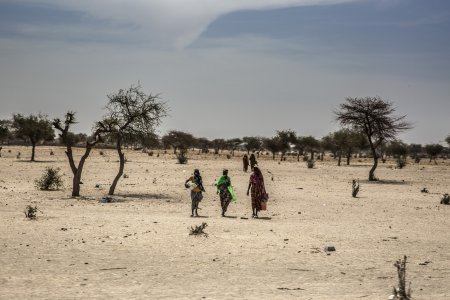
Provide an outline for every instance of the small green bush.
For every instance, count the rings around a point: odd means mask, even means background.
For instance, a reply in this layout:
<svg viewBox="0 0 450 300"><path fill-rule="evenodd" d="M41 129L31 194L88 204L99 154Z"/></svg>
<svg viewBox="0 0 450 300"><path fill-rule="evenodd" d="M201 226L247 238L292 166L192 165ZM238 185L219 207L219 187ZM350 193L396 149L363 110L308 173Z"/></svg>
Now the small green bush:
<svg viewBox="0 0 450 300"><path fill-rule="evenodd" d="M58 168L47 167L44 173L41 178L37 179L35 182L36 188L40 189L41 190L57 190L63 186L62 175L59 174L60 169Z"/></svg>

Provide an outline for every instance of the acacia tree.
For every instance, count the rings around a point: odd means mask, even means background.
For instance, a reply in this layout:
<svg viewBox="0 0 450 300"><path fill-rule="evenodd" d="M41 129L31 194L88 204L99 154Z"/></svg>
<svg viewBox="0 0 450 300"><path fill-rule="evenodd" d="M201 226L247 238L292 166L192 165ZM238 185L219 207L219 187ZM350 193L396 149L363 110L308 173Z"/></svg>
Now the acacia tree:
<svg viewBox="0 0 450 300"><path fill-rule="evenodd" d="M86 160L90 154L93 147L102 140L101 134L105 132L105 128L97 127L97 128L91 137L84 140L85 144L85 151L77 165L76 166L75 161L73 155L72 147L79 142L79 138L84 135L76 135L69 131L71 126L76 123L75 113L70 111L66 113L64 122L58 118L54 119L52 124L57 131L59 131L59 137L62 142L66 147L66 151L65 152L68 159L71 170L73 174L72 187L72 196L75 197L80 196L80 185L83 168Z"/></svg>
<svg viewBox="0 0 450 300"><path fill-rule="evenodd" d="M196 140L194 136L192 134L180 131L174 130L172 130L162 137L162 143L165 148L170 147L172 147L174 151L174 155L175 153L176 155L177 149L187 149L196 144Z"/></svg>
<svg viewBox="0 0 450 300"><path fill-rule="evenodd" d="M8 120L0 120L0 144L4 142L3 141L10 138L11 136L10 128L11 126L11 122Z"/></svg>
<svg viewBox="0 0 450 300"><path fill-rule="evenodd" d="M283 160L283 158L288 150L290 150L290 145L295 143L297 139L296 134L295 132L289 129L290 130L280 130L276 132L276 137L278 138L279 146L279 151L281 151L281 160Z"/></svg>
<svg viewBox="0 0 450 300"><path fill-rule="evenodd" d="M312 136L308 136L304 137L299 137L297 142L298 144L303 146L303 148L305 151L309 151L311 154L311 160L315 159L314 158L314 154L320 146L320 142Z"/></svg>
<svg viewBox="0 0 450 300"><path fill-rule="evenodd" d="M221 151L224 151L222 150L226 147L226 143L224 139L215 139L210 142L210 143L212 147L214 150L214 154L218 154L220 150Z"/></svg>
<svg viewBox="0 0 450 300"><path fill-rule="evenodd" d="M443 150L444 149L442 145L438 144L427 144L429 145L425 145L425 150L427 154L428 154L430 158L430 163L433 159L436 165L437 164L436 159L436 158Z"/></svg>
<svg viewBox="0 0 450 300"><path fill-rule="evenodd" d="M224 142L226 142L226 146L229 151L231 151L232 156L234 156L234 153L237 148L238 145L242 143L242 140L239 138L230 138L232 139L228 139Z"/></svg>
<svg viewBox="0 0 450 300"><path fill-rule="evenodd" d="M26 117L20 114L14 114L13 117L12 128L14 129L14 133L17 138L21 138L31 143L32 147L31 161L35 161L35 150L36 144L42 141L52 141L54 138L54 132L52 126L52 122L48 120L46 116L39 114L38 116L30 115Z"/></svg>
<svg viewBox="0 0 450 300"><path fill-rule="evenodd" d="M133 136L133 138L141 138L154 132L156 126L160 125L162 118L167 115L167 108L165 102L160 101L159 95L146 94L142 91L142 87L138 84L127 89L121 89L117 92L107 96L109 101L106 107L107 114L102 121L98 123L97 127L107 132L109 139L115 142L116 149L119 157L119 170L110 187L109 191L109 195L113 195L117 184L123 173L125 162L125 156L122 150L123 144L127 137Z"/></svg>
<svg viewBox="0 0 450 300"><path fill-rule="evenodd" d="M337 121L343 126L349 126L364 133L367 138L373 157L374 163L369 173L369 181L376 180L374 173L377 167L379 156L377 151L382 143L390 140L394 140L399 132L412 128L410 124L405 121L406 115L400 116L394 116L395 109L391 102L384 100L378 97L351 98L351 97L346 98L346 102L340 105L340 109L335 112Z"/></svg>
<svg viewBox="0 0 450 300"><path fill-rule="evenodd" d="M270 138L264 138L263 141L263 147L271 152L273 160L275 160L275 156L277 152L281 151L280 144L280 138L277 136Z"/></svg>
<svg viewBox="0 0 450 300"><path fill-rule="evenodd" d="M245 144L245 149L247 150L247 154L249 154L251 150L252 151L256 151L261 149L262 145L262 139L259 137L243 137L243 139L242 139Z"/></svg>
<svg viewBox="0 0 450 300"><path fill-rule="evenodd" d="M445 140L449 146L450 148L450 135L448 135Z"/></svg>
<svg viewBox="0 0 450 300"><path fill-rule="evenodd" d="M419 154L422 153L423 149L422 145L420 144L411 144L409 145L408 146L408 151L413 159L417 162L420 161Z"/></svg>
<svg viewBox="0 0 450 300"><path fill-rule="evenodd" d="M209 151L209 147L211 143L207 138L203 137L199 138L196 138L195 141L195 145L199 150L200 148L199 153L208 153Z"/></svg>

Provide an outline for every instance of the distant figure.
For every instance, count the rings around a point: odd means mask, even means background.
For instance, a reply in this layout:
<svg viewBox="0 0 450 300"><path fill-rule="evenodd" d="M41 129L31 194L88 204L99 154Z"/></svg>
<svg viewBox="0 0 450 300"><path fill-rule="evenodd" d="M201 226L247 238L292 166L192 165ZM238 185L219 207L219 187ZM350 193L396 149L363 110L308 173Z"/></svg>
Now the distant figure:
<svg viewBox="0 0 450 300"><path fill-rule="evenodd" d="M251 171L253 171L254 166L258 164L257 163L254 153L253 152L250 156L249 160L250 162Z"/></svg>
<svg viewBox="0 0 450 300"><path fill-rule="evenodd" d="M222 212L222 217L224 217L228 206L232 200L234 201L236 200L230 178L228 175L228 171L229 170L225 169L223 171L223 175L221 176L216 184L217 190L217 194L219 194L221 204Z"/></svg>
<svg viewBox="0 0 450 300"><path fill-rule="evenodd" d="M243 157L243 171L246 172L248 171L249 161L248 156L245 154Z"/></svg>
<svg viewBox="0 0 450 300"><path fill-rule="evenodd" d="M259 168L256 165L253 169L253 172L250 177L247 193L247 197L251 190L252 213L252 217L258 218L258 212L261 210L266 210L266 203L268 199L268 195L265 189L264 180L263 176Z"/></svg>
<svg viewBox="0 0 450 300"><path fill-rule="evenodd" d="M186 180L185 185L186 188L190 188L191 190L191 197L192 203L191 207L192 211L191 217L198 216L198 209L199 203L203 198L202 192L205 192L203 185L202 178L198 169L195 169L194 172L193 176ZM192 182L189 185L188 182Z"/></svg>

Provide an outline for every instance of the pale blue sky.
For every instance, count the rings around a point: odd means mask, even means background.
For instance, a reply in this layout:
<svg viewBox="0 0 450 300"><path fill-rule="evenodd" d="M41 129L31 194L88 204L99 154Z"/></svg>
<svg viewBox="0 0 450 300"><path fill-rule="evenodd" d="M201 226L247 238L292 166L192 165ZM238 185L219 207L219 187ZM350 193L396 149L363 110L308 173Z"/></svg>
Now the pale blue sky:
<svg viewBox="0 0 450 300"><path fill-rule="evenodd" d="M394 102L400 114L406 114L416 128L400 136L407 142L429 143L442 141L450 131L447 120L450 109L450 0L249 0L245 1L229 0L152 0L106 1L0 0L0 118L8 118L13 113L46 113L51 117L62 116L66 110L76 110L80 121L75 131L89 131L93 123L102 116L107 94L140 81L146 92L161 93L172 110L159 129L162 134L171 129L186 130L197 136L230 138L252 135L272 136L277 129L294 129L301 135L313 135L320 137L337 128L332 111L348 96L380 96Z"/></svg>

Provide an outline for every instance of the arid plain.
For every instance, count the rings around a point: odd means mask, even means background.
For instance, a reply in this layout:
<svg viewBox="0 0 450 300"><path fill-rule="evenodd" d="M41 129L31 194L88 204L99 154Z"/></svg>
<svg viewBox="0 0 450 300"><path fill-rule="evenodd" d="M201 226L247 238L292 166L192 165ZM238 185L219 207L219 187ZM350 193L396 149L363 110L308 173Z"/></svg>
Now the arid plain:
<svg viewBox="0 0 450 300"><path fill-rule="evenodd" d="M126 150L125 178L120 180L112 203L101 203L118 169L118 159L115 151L94 149L86 163L82 178L81 197L71 198L71 172L62 147L37 147L36 162L28 162L32 148L3 146L0 162L0 299L338 299L387 299L398 282L394 261L407 255L407 280L411 285L413 299L450 299L450 207L439 203L443 193L450 192L450 161L438 160L437 166L423 159L419 165L411 162L403 169L396 169L393 160L380 165L375 174L382 180L371 183L367 181L371 159L353 159L351 165L338 167L334 159L327 157L312 169L292 157L282 163L268 155L258 158L270 197L267 211L261 212L259 219L251 219L251 204L246 192L250 173L242 172L242 152L229 159L224 155L201 155L190 151L188 165L179 165L172 153L149 156L141 151ZM220 207L214 184L223 168L227 168L238 197L237 203L230 204L227 218L220 217ZM190 194L183 184L195 168L200 168L206 189L200 208L201 218L190 218ZM65 187L58 191L39 191L34 184L48 166L61 168ZM206 222L207 237L189 235L189 227ZM28 204L37 205L40 211L36 220L27 220L23 212ZM361 190L356 199L351 197L351 180L360 178ZM326 245L335 246L336 252L323 251ZM425 186L430 193L420 193ZM77 148L77 158L83 153ZM15 158L20 150L21 159Z"/></svg>

